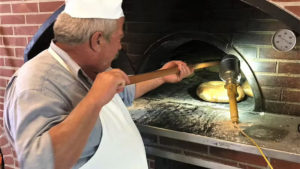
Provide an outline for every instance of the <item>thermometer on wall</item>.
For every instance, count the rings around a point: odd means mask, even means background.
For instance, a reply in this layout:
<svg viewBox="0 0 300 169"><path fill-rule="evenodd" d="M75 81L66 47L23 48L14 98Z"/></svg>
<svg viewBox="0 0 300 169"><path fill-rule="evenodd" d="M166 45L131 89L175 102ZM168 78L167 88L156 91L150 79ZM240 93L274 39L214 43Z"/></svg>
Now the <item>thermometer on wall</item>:
<svg viewBox="0 0 300 169"><path fill-rule="evenodd" d="M296 36L294 32L288 29L281 29L277 31L276 31L273 36L272 39L272 46L277 50L282 52L286 52L290 51L295 47L296 43Z"/></svg>

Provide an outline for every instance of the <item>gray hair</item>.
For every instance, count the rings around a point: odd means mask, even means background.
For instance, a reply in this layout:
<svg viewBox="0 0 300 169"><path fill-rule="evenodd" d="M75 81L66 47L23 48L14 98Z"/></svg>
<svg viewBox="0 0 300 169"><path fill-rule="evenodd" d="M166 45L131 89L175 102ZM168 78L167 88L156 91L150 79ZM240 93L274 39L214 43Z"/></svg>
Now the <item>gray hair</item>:
<svg viewBox="0 0 300 169"><path fill-rule="evenodd" d="M54 37L55 41L72 45L79 44L83 43L89 40L93 33L98 32L96 31L102 32L105 39L109 40L111 35L117 28L117 20L113 19L88 18L74 18L69 15L65 13L61 13L57 18L57 19L53 27L54 33Z"/></svg>

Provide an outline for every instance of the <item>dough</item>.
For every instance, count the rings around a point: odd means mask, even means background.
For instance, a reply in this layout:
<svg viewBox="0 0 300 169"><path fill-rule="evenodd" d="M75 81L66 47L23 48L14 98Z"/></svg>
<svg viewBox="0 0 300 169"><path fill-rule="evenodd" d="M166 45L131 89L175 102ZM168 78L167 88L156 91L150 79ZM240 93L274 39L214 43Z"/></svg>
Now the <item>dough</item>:
<svg viewBox="0 0 300 169"><path fill-rule="evenodd" d="M248 82L249 81L245 81L242 85L243 90L246 95L252 97L254 96L251 88Z"/></svg>
<svg viewBox="0 0 300 169"><path fill-rule="evenodd" d="M229 102L229 99L227 93L227 89L225 89L224 84L225 86L225 82L221 81L208 81L210 82L206 82L199 85L197 89L197 93L198 97L206 101L213 102L220 102L224 103ZM238 94L237 101L239 101L243 99L245 95L245 94L241 86L238 86L237 88Z"/></svg>

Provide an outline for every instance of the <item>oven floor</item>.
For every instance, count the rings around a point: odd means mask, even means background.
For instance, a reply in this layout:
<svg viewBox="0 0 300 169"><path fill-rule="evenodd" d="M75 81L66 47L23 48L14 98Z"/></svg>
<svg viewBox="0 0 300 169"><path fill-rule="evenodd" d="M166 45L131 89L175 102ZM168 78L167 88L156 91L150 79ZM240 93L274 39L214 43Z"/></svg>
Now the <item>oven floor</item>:
<svg viewBox="0 0 300 169"><path fill-rule="evenodd" d="M194 94L200 81L207 80L202 78L206 75L196 76L196 82L192 79L187 79L177 84L168 84L163 86L136 100L129 110L134 120L138 126L151 126L163 129L168 129L174 131L194 134L231 142L252 145L232 124L230 120L229 104L208 103L201 100ZM240 128L256 141L261 147L293 154L297 156L296 159L300 159L300 134L298 131L298 125L300 122L300 117L275 114L264 112L253 112L254 106L253 98L248 97L243 101L238 103L239 117L239 122Z"/></svg>
<svg viewBox="0 0 300 169"><path fill-rule="evenodd" d="M238 143L251 144L245 137L241 135L237 129L233 126L230 120L230 115L229 108L224 108L223 106L217 107L211 107L201 102L197 103L192 103L185 100L178 100L164 99L163 101L159 100L150 100L142 98L136 100L129 110L133 118L137 125L150 126L182 132L215 138ZM300 134L297 129L300 121L300 117L281 115L263 112L239 111L239 126L244 131L258 143L262 147L294 153L300 154Z"/></svg>

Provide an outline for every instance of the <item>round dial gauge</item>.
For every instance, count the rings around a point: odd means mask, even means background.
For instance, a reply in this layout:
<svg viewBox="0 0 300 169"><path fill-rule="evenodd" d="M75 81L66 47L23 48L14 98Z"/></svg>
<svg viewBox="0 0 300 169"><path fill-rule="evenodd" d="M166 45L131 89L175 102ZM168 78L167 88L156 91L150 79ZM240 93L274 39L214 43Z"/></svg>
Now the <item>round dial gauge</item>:
<svg viewBox="0 0 300 169"><path fill-rule="evenodd" d="M272 39L272 43L273 47L279 51L286 52L287 52L293 49L296 44L296 37L294 33L290 30L286 29L282 29L280 30L279 30L273 35Z"/></svg>

